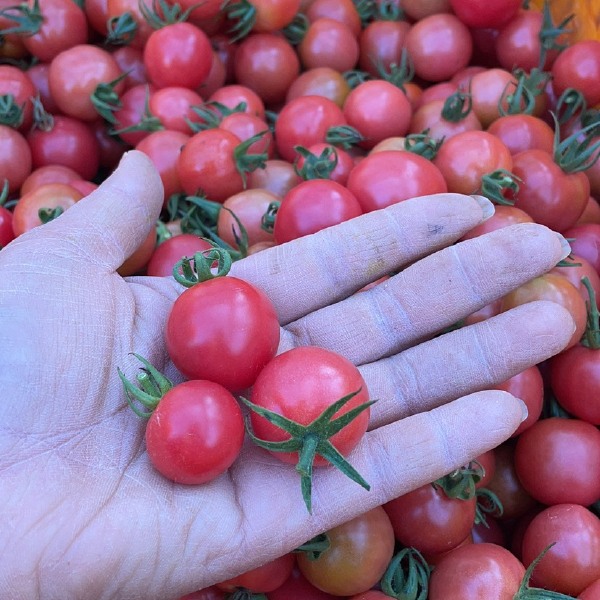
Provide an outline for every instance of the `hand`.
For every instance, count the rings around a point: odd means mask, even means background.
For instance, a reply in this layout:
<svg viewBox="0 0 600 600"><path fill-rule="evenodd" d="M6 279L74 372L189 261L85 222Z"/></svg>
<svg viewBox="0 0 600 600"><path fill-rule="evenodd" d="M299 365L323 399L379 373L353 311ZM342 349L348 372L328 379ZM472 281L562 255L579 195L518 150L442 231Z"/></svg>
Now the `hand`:
<svg viewBox="0 0 600 600"><path fill-rule="evenodd" d="M154 472L144 451L144 423L128 408L116 367L133 378L140 365L130 353L139 353L177 382L181 380L167 359L162 332L170 308L181 289L171 278L121 277L114 272L153 227L161 206L161 183L147 157L130 151L117 170L99 189L54 221L24 234L0 252L0 390L0 501L4 517L0 532L0 596L13 599L170 599L236 575L288 551L317 534L453 470L508 438L522 420L521 402L502 392L480 391L563 349L575 328L565 309L551 303L532 303L489 320L433 339L433 335L518 285L550 269L566 253L558 235L539 225L520 225L457 245L451 245L492 211L488 201L452 194L411 200L237 262L231 272L265 289L277 308L282 328L281 351L302 344L321 345L346 355L360 367L374 399L370 430L349 459L371 485L369 493L333 469L319 468L314 478L313 515L306 513L295 470L248 443L229 472L206 486L175 485ZM389 272L402 272L368 292L352 295L357 289Z"/></svg>

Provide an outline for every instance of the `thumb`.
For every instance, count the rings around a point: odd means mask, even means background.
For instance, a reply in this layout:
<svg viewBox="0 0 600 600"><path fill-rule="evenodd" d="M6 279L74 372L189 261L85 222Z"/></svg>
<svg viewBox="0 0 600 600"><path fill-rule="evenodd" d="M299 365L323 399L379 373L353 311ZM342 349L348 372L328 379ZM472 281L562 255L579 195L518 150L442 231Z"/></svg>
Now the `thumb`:
<svg viewBox="0 0 600 600"><path fill-rule="evenodd" d="M159 216L163 200L162 182L151 160L144 154L138 151L130 151L124 155L115 171L92 193L78 202L57 219L31 231L40 237L49 236L56 242L68 244L70 251L75 247L80 254L81 259L106 271L115 271L141 245Z"/></svg>

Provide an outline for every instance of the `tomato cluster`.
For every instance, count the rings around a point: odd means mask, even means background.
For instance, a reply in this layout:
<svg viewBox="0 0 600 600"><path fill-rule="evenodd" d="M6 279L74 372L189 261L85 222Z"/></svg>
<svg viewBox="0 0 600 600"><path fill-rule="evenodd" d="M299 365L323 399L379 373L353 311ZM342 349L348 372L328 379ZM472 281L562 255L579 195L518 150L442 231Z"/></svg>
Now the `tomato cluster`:
<svg viewBox="0 0 600 600"><path fill-rule="evenodd" d="M495 215L465 236L465 240L514 223L538 222L572 239L573 255L563 264L464 319L458 326L475 323L532 300L545 299L560 303L572 314L576 327L567 350L497 386L525 401L530 414L508 442L477 459L480 469L420 488L325 534L326 545L316 557L312 548L186 598L217 599L239 587L275 600L346 598L369 600L402 597L398 582L417 577L430 599L513 598L530 584L587 600L600 597L600 346L597 304L600 297L600 42L588 3L494 0L180 0L87 0L83 6L71 0L0 1L0 246L52 219L93 191L130 147L149 155L164 184L164 207L157 228L119 270L122 275L178 276L201 271L200 264L174 267L183 256L212 255L215 244L238 259L412 197L443 192L485 195L497 203ZM313 347L275 356L280 333L275 311L260 291L233 277L219 277L193 285L176 302L167 327L167 346L175 365L190 380L176 387L144 360L137 387L126 383L132 405L149 418L146 437L149 457L164 475L180 483L200 484L224 473L235 462L245 437L238 395L254 385L246 404L251 410L250 437L303 471L334 456L330 444L346 455L367 429L369 394L355 367L344 359ZM319 418L330 421L331 436L311 450L296 444L294 436ZM336 431L332 404L341 414L364 407L355 420ZM318 393L327 399L310 414L301 408L302 397ZM339 386L319 374L322 366L344 373ZM265 420L266 409L289 420ZM310 482L302 476L305 499L310 497ZM472 485L456 485L456 478L472 477Z"/></svg>

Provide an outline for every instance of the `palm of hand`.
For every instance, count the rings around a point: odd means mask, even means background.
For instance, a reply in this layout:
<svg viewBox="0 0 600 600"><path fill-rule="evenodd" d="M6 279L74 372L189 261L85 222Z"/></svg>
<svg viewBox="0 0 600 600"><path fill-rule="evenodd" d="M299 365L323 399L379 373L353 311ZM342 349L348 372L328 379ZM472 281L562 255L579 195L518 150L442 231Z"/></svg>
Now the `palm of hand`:
<svg viewBox="0 0 600 600"><path fill-rule="evenodd" d="M105 242L103 226L73 210L0 253L3 369L0 378L7 393L0 404L0 500L7 511L6 522L17 523L9 538L0 537L4 553L0 576L0 588L27 590L27 597L95 598L174 597L244 571L289 550L323 530L447 472L508 437L520 422L520 407L511 397L484 392L440 407L453 398L482 389L559 350L568 340L572 324L562 310L548 305L516 311L484 332L511 350L511 361L494 360L481 347L481 332L456 332L454 342L438 338L428 349L417 343L504 291L552 267L562 252L551 234L542 228L516 235L495 266L500 282L467 292L463 263L451 251L430 257L429 271L412 267L384 290L361 298L350 294L370 280L452 243L482 219L480 207L466 198L450 208L432 200L428 218L405 202L403 217L412 220L406 245L397 241L399 219L374 215L337 233L327 233L316 240L258 255L235 265L234 273L264 288L276 304L284 327L281 349L309 343L331 347L359 363L373 396L383 399L372 412L371 431L351 460L373 487L368 493L329 468L318 472L314 487L315 515L306 514L294 470L248 444L230 472L203 487L173 485L154 472L143 449L143 423L128 409L116 371L119 366L131 377L139 366L129 352L139 353L174 380L179 379L164 350L163 328L169 310L180 289L170 280L143 278L122 279L113 270L136 243L124 240L128 228L141 219L149 226L156 218L158 184L146 161L135 154L129 157L130 173L117 174L105 189L107 207L119 211L108 195L118 194L136 206L116 216L108 211L97 219L123 229ZM444 314L435 314L440 301L430 287L429 297L414 298L425 272L447 284ZM426 356L462 345L464 349L444 376ZM538 249L537 258L520 274L509 274L505 266L529 245ZM517 330L526 325L545 345L518 342ZM410 301L420 303L421 323L412 318ZM467 420L472 431L452 427L459 417ZM68 219L82 228L69 240ZM330 262L337 253L343 266Z"/></svg>

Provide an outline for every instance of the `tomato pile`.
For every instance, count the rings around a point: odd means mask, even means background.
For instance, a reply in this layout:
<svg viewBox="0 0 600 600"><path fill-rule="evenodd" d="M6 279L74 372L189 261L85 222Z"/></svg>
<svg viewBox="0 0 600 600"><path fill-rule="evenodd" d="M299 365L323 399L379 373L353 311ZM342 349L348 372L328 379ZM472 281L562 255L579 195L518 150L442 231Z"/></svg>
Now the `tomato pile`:
<svg viewBox="0 0 600 600"><path fill-rule="evenodd" d="M538 222L569 238L574 253L551 270L457 323L457 327L475 323L535 299L562 303L577 325L567 350L497 386L524 400L530 413L510 440L459 470L321 535L291 554L220 585L185 596L189 600L253 597L274 600L349 598L353 600L505 598L600 598L600 205L600 7L596 2L496 0L185 0L88 0L82 5L73 0L0 1L0 248L33 227L42 226L94 190L130 147L146 153L155 164L164 185L164 207L156 229L118 271L122 275L172 276L190 286L174 304L165 339L171 359L189 381L175 386L144 359L135 385L122 377L133 410L147 419L147 452L158 471L179 483L199 485L225 472L236 459L246 436L296 467L309 511L311 466L330 462L365 487L369 486L344 458L367 429L370 400L359 372L346 359L317 348L301 348L276 356L280 332L275 311L261 292L234 277L213 277L223 249L235 260L412 197L447 192L485 195L497 204L495 215L464 237L471 238L514 223ZM165 443L164 428L177 430L182 422L198 424L187 447ZM309 448L297 442L316 420L328 431ZM327 398L311 415L299 418L303 393ZM319 374L319 368L342 371L348 386L337 386ZM272 372L294 374L302 384L280 385ZM250 409L246 434L240 401ZM253 386L248 400L237 396ZM336 423L343 412L355 417Z"/></svg>

